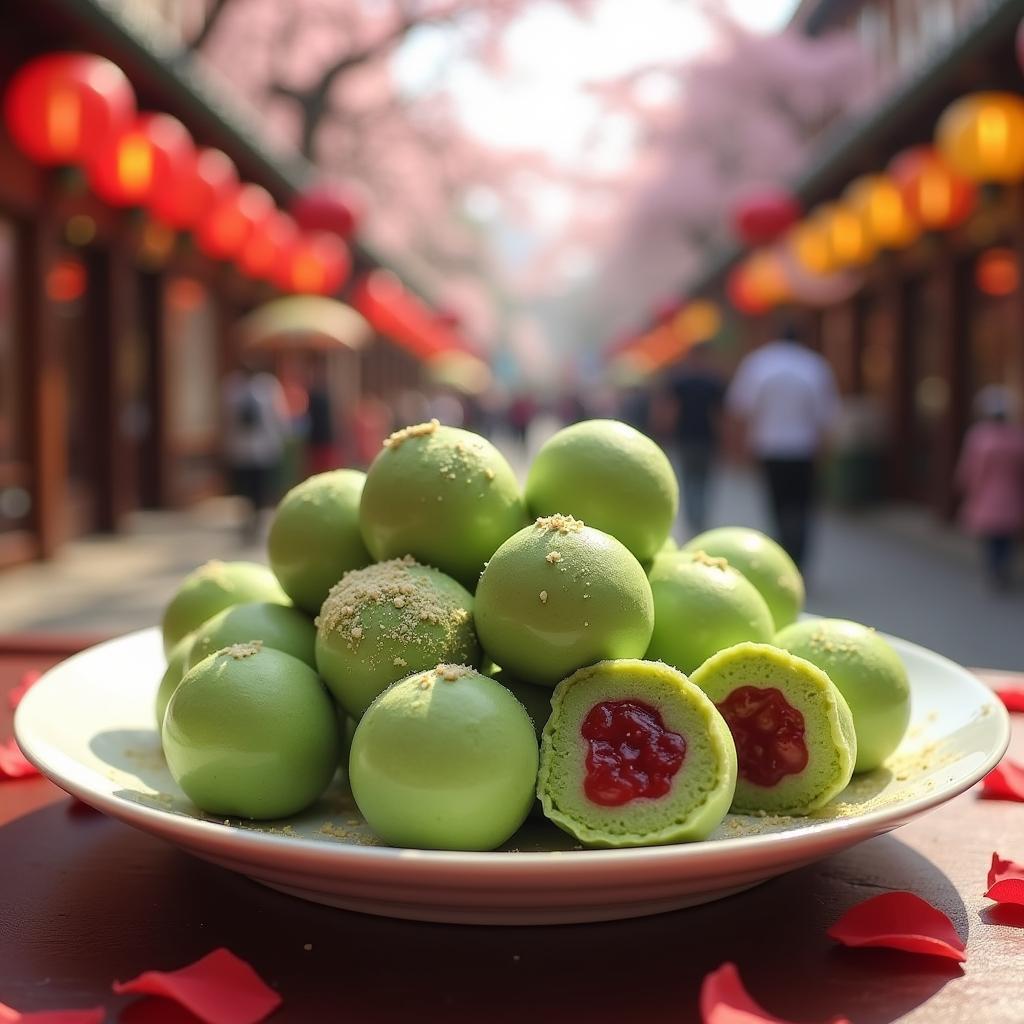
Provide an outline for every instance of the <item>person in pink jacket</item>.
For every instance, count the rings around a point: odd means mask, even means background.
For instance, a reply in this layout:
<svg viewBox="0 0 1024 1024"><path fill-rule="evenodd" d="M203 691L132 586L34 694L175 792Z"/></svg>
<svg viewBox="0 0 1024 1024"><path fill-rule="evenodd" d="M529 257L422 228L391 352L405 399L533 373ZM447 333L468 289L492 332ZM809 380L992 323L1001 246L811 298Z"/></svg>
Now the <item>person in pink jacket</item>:
<svg viewBox="0 0 1024 1024"><path fill-rule="evenodd" d="M994 386L982 390L978 395L977 407L983 418L966 433L956 472L958 485L964 496L961 512L961 520L966 530L981 540L987 577L995 588L1007 589L1011 583L1015 543L1024 525L1024 430L1012 423L1010 417L1012 402L1008 389Z"/></svg>

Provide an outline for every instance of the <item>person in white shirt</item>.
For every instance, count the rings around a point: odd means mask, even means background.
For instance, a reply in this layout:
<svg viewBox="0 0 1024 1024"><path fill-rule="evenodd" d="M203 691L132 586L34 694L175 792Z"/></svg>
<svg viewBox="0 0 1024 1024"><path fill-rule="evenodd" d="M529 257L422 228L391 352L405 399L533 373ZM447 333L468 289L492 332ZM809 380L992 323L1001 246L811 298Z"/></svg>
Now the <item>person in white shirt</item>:
<svg viewBox="0 0 1024 1024"><path fill-rule="evenodd" d="M726 395L726 408L744 425L746 446L759 461L766 479L776 537L798 566L804 564L816 492L816 462L839 410L839 399L834 375L826 359L803 345L796 327L787 326L777 339L751 352L741 361Z"/></svg>

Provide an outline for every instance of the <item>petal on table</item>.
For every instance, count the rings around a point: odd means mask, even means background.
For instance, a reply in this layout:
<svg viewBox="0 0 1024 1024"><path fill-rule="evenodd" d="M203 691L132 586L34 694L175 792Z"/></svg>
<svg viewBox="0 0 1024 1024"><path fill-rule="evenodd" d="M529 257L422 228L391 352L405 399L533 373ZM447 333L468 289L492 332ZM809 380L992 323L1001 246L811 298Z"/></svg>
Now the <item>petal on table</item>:
<svg viewBox="0 0 1024 1024"><path fill-rule="evenodd" d="M86 1009L51 1010L30 1012L20 1012L0 1002L0 1024L101 1024L105 1017L104 1007L97 1007Z"/></svg>
<svg viewBox="0 0 1024 1024"><path fill-rule="evenodd" d="M981 798L990 799L1024 802L1024 767L1005 757L982 781Z"/></svg>
<svg viewBox="0 0 1024 1024"><path fill-rule="evenodd" d="M37 671L28 671L21 678L19 682L14 688L9 691L8 696L9 705L12 710L16 709L21 700L28 691L41 677L41 673Z"/></svg>
<svg viewBox="0 0 1024 1024"><path fill-rule="evenodd" d="M39 772L23 755L15 740L12 738L0 744L0 782L18 780L38 776Z"/></svg>
<svg viewBox="0 0 1024 1024"><path fill-rule="evenodd" d="M791 1024L766 1012L746 993L735 964L726 962L703 979L700 997L700 1010L703 1024ZM828 1024L850 1024L846 1018L835 1017Z"/></svg>
<svg viewBox="0 0 1024 1024"><path fill-rule="evenodd" d="M882 947L947 958L960 962L966 961L965 945L948 917L919 896L909 892L890 892L869 899L851 908L826 933L838 942L851 947Z"/></svg>
<svg viewBox="0 0 1024 1024"><path fill-rule="evenodd" d="M999 698L1010 712L1024 712L1024 685L1011 685L1007 684L994 687L994 691Z"/></svg>
<svg viewBox="0 0 1024 1024"><path fill-rule="evenodd" d="M255 1024L263 1020L282 1003L279 994L264 983L251 966L225 948L218 948L192 964L175 971L147 971L126 982L114 982L113 988L116 993L133 993L161 996L175 1001L208 1024Z"/></svg>
<svg viewBox="0 0 1024 1024"><path fill-rule="evenodd" d="M1014 904L1024 906L1024 865L1000 858L998 853L993 853L991 866L987 878L988 887L985 896L1001 904Z"/></svg>

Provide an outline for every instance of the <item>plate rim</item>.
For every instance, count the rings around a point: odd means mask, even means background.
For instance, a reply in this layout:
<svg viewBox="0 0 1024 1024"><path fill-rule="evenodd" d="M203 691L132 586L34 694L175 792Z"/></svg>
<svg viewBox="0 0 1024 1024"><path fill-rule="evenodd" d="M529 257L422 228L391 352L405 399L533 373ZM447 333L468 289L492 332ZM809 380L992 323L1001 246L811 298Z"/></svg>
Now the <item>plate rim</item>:
<svg viewBox="0 0 1024 1024"><path fill-rule="evenodd" d="M141 821L152 822L163 838L210 840L215 847L225 843L237 851L278 852L281 866L299 858L306 868L336 866L353 862L373 865L379 872L406 872L414 864L423 871L446 873L454 869L480 874L504 875L513 864L519 874L599 872L610 864L635 863L690 862L694 868L703 861L742 861L752 856L802 847L816 837L837 836L854 831L877 835L954 798L978 783L1000 761L1008 748L1011 730L1008 711L989 687L963 666L928 648L878 630L880 636L960 676L962 681L974 688L994 718L999 740L979 766L960 779L913 798L847 818L829 820L821 829L790 831L686 843L606 849L587 848L555 851L450 851L349 844L253 831L224 824L125 800L78 783L47 762L46 757L34 748L28 723L35 703L44 699L45 690L74 663L114 645L159 631L157 626L132 631L88 647L47 670L23 698L14 714L14 734L25 756L49 780L69 794L136 828Z"/></svg>

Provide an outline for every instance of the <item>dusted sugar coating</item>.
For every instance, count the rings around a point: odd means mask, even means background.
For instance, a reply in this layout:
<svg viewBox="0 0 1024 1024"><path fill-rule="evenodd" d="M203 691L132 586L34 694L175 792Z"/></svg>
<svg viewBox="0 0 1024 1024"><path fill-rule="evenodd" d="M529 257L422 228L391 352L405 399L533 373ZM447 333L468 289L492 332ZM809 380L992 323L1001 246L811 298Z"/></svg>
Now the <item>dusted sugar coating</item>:
<svg viewBox="0 0 1024 1024"><path fill-rule="evenodd" d="M316 616L331 587L348 571L366 566L372 561L363 539L359 524L359 505L366 474L356 470L339 469L310 477L291 489L280 502L272 520L268 538L268 554L270 566L284 589L297 606Z"/></svg>
<svg viewBox="0 0 1024 1024"><path fill-rule="evenodd" d="M172 694L179 684L189 666L188 659L195 633L191 633L176 643L168 657L166 668L159 685L156 700L156 725L158 733L162 726L164 714Z"/></svg>
<svg viewBox="0 0 1024 1024"><path fill-rule="evenodd" d="M809 661L824 671L846 699L852 714L857 736L857 757L855 773L877 769L895 751L907 731L911 710L910 686L906 669L895 650L872 629L847 620L818 619L804 621L791 625L776 635L773 644Z"/></svg>
<svg viewBox="0 0 1024 1024"><path fill-rule="evenodd" d="M253 562L225 562L212 560L199 567L187 576L165 609L162 624L164 651L167 655L177 642L223 609L236 604L263 601L287 605L292 603L268 567Z"/></svg>
<svg viewBox="0 0 1024 1024"><path fill-rule="evenodd" d="M706 531L685 544L685 551L702 551L711 556L724 558L751 582L764 599L772 615L775 629L779 630L795 621L804 607L805 593L803 578L797 566L781 546L762 532L744 527L725 527Z"/></svg>
<svg viewBox="0 0 1024 1024"><path fill-rule="evenodd" d="M445 662L476 665L481 657L474 626L474 599L463 586L436 569L421 565L408 556L349 572L330 592L317 620L316 666L334 696L350 716L358 719L386 686L414 672Z"/></svg>
<svg viewBox="0 0 1024 1024"><path fill-rule="evenodd" d="M538 769L538 743L527 712L503 685L465 666L439 665L435 669L407 677L388 688L363 715L352 740L349 769L353 797L372 830L390 845L415 848L476 851L494 849L508 840L525 820L533 801Z"/></svg>
<svg viewBox="0 0 1024 1024"><path fill-rule="evenodd" d="M487 654L515 679L550 687L582 666L608 659L642 657L650 638L655 615L650 586L640 564L618 540L569 516L556 515L541 519L514 535L494 553L479 582L475 602L475 619L480 640Z"/></svg>
<svg viewBox="0 0 1024 1024"><path fill-rule="evenodd" d="M668 457L655 442L626 423L601 419L581 422L558 431L539 450L530 468L525 488L526 501L532 515L569 514L620 540L640 562L650 561L666 542L678 511L679 489Z"/></svg>
<svg viewBox="0 0 1024 1024"><path fill-rule="evenodd" d="M737 777L736 753L728 728L711 701L679 671L660 663L630 659L604 662L581 669L557 686L552 697L553 712L543 732L538 792L546 817L588 846L621 847L704 840L721 823L732 801Z"/></svg>
<svg viewBox="0 0 1024 1024"><path fill-rule="evenodd" d="M691 678L717 706L732 731L738 756L739 775L733 805L734 811L806 814L822 806L842 791L850 781L857 754L857 743L853 720L847 702L825 673L809 662L768 644L742 643L714 655L694 672Z"/></svg>
<svg viewBox="0 0 1024 1024"><path fill-rule="evenodd" d="M376 560L389 559L409 554L451 576L473 590L485 563L499 546L528 521L517 480L506 460L489 441L471 432L438 424L434 420L392 433L369 468L360 505L360 524L365 543Z"/></svg>
<svg viewBox="0 0 1024 1024"><path fill-rule="evenodd" d="M664 661L689 674L717 651L743 641L768 642L774 634L772 617L764 600L753 585L723 559L710 557L702 552L682 552L658 556L649 574L655 609L654 631L646 655L647 659Z"/></svg>
<svg viewBox="0 0 1024 1024"><path fill-rule="evenodd" d="M322 794L338 767L340 748L338 723L332 701L314 671L291 655L255 644L239 644L216 653L188 671L170 699L162 727L162 745L172 777L194 804L211 815L266 820L290 816L304 809Z"/></svg>
<svg viewBox="0 0 1024 1024"><path fill-rule="evenodd" d="M186 667L191 668L216 651L235 644L255 642L291 655L315 669L315 649L316 629L308 615L297 608L262 602L232 606L220 612L196 629Z"/></svg>

